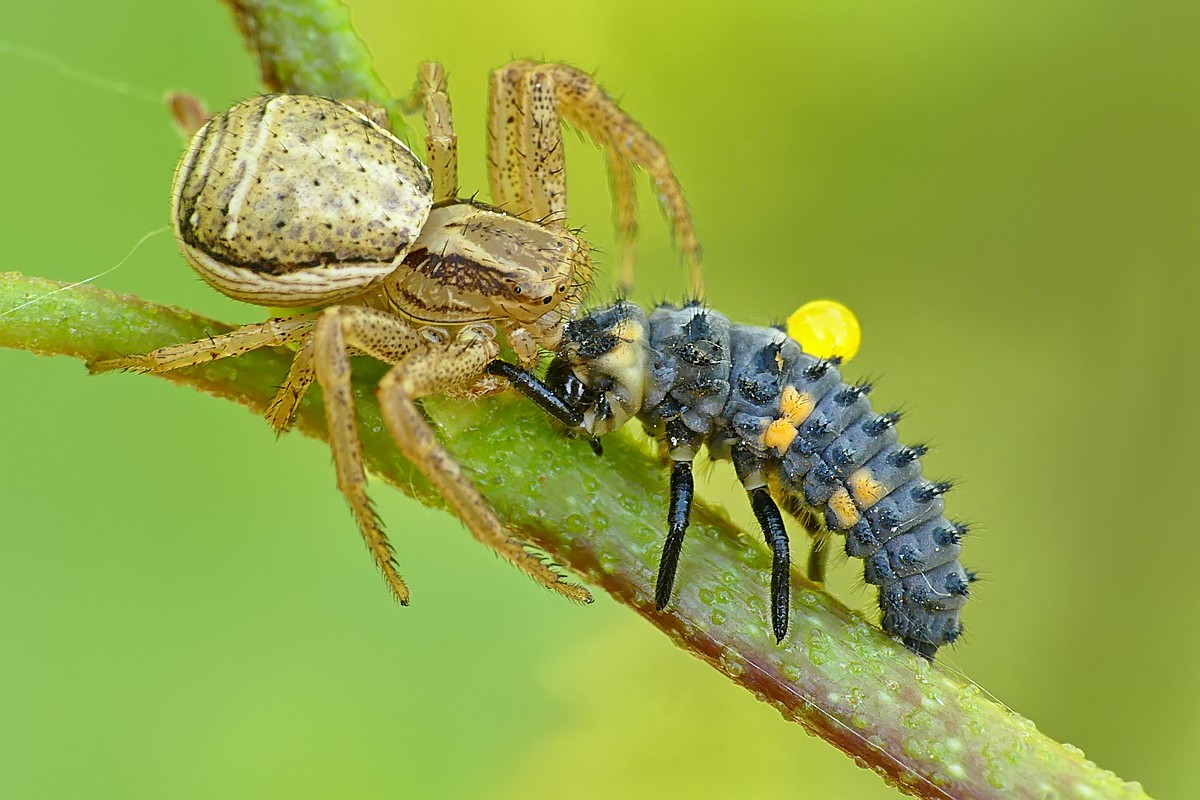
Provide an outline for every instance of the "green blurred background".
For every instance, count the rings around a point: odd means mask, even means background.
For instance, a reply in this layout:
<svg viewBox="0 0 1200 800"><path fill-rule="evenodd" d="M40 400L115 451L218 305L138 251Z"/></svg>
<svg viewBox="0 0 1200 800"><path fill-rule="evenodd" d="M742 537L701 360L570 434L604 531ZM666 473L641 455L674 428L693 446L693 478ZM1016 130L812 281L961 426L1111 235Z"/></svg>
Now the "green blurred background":
<svg viewBox="0 0 1200 800"><path fill-rule="evenodd" d="M736 8L727 3L407 3L355 0L354 17L393 90L407 91L419 59L441 59L451 73L465 190L486 188L482 134L487 71L514 56L569 61L596 74L668 148L692 203L708 259L711 301L737 320L766 323L819 295L840 298L862 317L866 347L846 373L878 378L877 404L911 410L901 435L935 444L926 472L960 478L949 509L978 524L964 558L986 578L966 614L969 637L943 661L1087 756L1160 797L1193 796L1200 727L1196 503L1200 435L1196 277L1200 212L1200 4L1082 0L891 4L826 0ZM457 522L377 485L374 494L416 595L412 608L394 608L363 550L334 482L326 447L294 435L279 439L244 409L134 375L88 378L79 362L0 350L0 795L7 797L729 797L893 797L878 779L728 683L606 598L585 609L555 599L470 541ZM256 72L219 3L9 3L0 14L0 268L77 281L113 266L145 232L165 224L170 174L183 145L152 98L170 88L189 88L216 109L257 91ZM238 322L262 317L202 286L161 234L97 284ZM569 154L572 216L602 248L615 253L601 156L575 142ZM640 301L679 296L686 282L646 191ZM839 563L831 588L854 607L872 608L858 562ZM730 470L719 467L703 492L750 521ZM29 48L88 77L77 78L12 49ZM96 76L139 86L131 95L96 86Z"/></svg>

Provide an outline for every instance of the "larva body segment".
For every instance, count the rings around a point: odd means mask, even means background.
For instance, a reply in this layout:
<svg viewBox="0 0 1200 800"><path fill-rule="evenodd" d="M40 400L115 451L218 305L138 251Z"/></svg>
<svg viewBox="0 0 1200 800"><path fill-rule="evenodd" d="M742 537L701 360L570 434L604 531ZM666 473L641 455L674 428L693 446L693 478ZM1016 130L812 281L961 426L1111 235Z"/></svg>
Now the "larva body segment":
<svg viewBox="0 0 1200 800"><path fill-rule="evenodd" d="M702 444L715 459L731 459L776 556L772 600L774 631L782 639L787 627L787 543L779 541L783 525L772 497L789 510L806 509L821 512L828 528L846 535L846 553L864 561L864 580L878 587L882 628L926 659L962 634L959 615L974 576L959 564L960 539L966 528L945 518L942 496L950 486L924 479L919 460L925 449L900 445L894 427L897 415L875 413L868 399L869 386L846 384L834 361L811 356L779 329L733 324L724 315L696 304L680 308L662 305L649 314L624 300L571 322L547 378L548 390L576 412L579 427L592 436L603 435L636 415L673 460L671 530L660 576L660 606L669 595L687 516L677 507L690 501L690 464ZM687 493L676 496L677 473L686 472Z"/></svg>

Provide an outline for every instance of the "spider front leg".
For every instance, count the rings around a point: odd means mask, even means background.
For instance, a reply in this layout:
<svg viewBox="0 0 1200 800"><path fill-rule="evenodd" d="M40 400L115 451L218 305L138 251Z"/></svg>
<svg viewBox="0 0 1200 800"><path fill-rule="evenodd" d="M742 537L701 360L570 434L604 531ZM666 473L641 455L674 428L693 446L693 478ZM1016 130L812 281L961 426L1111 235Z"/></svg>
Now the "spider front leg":
<svg viewBox="0 0 1200 800"><path fill-rule="evenodd" d="M469 388L483 373L483 367L499 350L493 338L481 337L444 343L432 342L399 318L366 307L342 306L324 310L315 333L314 369L325 395L327 420L340 489L347 499L367 546L397 599L406 604L410 595L397 567L393 553L365 491L365 478L350 376L350 349L395 365L379 386L380 405L386 422L401 451L443 495L474 536L542 584L574 600L587 602L591 597L584 588L563 582L561 577L512 538L450 454L440 445L431 427L413 401L419 397Z"/></svg>
<svg viewBox="0 0 1200 800"><path fill-rule="evenodd" d="M489 101L489 179L493 202L511 213L529 220L564 226L567 211L564 154L562 144L562 126L557 107L556 86L553 74L534 71L535 63L519 61L493 71Z"/></svg>
<svg viewBox="0 0 1200 800"><path fill-rule="evenodd" d="M456 198L459 189L457 151L457 138L454 128L450 101L447 91L447 81L444 69L439 62L422 62L418 68L418 77L412 93L404 103L405 113L412 113L423 107L426 130L426 160L434 178L434 203Z"/></svg>
<svg viewBox="0 0 1200 800"><path fill-rule="evenodd" d="M423 396L454 391L475 382L498 353L498 347L491 336L468 329L458 340L442 345L431 345L411 353L395 365L380 383L378 392L380 407L389 430L405 457L412 461L439 491L475 538L545 587L578 602L591 602L591 594L583 587L567 582L540 559L527 552L522 544L510 536L491 508L447 450L440 443L415 401Z"/></svg>
<svg viewBox="0 0 1200 800"><path fill-rule="evenodd" d="M365 489L366 480L354 401L348 347L355 347L376 358L393 363L421 345L421 336L397 319L376 310L354 306L338 306L323 311L314 334L313 364L316 377L323 390L329 439L333 454L339 489L346 499L368 549L396 599L403 605L408 605L410 593L400 573L390 544ZM370 342L370 347L361 347L363 341Z"/></svg>
<svg viewBox="0 0 1200 800"><path fill-rule="evenodd" d="M631 171L641 167L651 176L657 196L672 229L675 241L689 267L693 297L703 297L704 286L699 244L683 192L662 146L608 96L592 77L568 65L515 61L492 73L489 102L489 180L494 203L528 219L563 222L566 216L566 196L560 115L608 153L613 183L615 217L622 248L621 282L626 290L632 282L636 228L636 198Z"/></svg>

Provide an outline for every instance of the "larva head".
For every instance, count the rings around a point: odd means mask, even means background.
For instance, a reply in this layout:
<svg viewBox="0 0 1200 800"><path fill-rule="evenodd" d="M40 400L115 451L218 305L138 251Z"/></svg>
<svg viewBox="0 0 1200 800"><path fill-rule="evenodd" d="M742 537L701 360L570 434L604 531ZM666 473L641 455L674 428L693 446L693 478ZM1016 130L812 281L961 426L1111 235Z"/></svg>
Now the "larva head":
<svg viewBox="0 0 1200 800"><path fill-rule="evenodd" d="M423 321L450 324L490 321L531 325L547 318L551 321L539 338L548 349L557 346L563 315L554 311L568 301L578 304L578 296L590 280L589 250L585 242L566 230L531 222L472 201L456 201L434 208L425 228L394 277L383 288L397 309Z"/></svg>
<svg viewBox="0 0 1200 800"><path fill-rule="evenodd" d="M214 117L198 131L175 172L172 196L172 226L186 259L205 281L230 297L261 305L287 307L323 305L363 293L394 270L426 223L432 203L432 182L428 168L393 134L350 106L327 98L299 95L265 95L248 100Z"/></svg>
<svg viewBox="0 0 1200 800"><path fill-rule="evenodd" d="M619 427L641 411L646 386L648 361L646 313L631 303L622 301L573 321L566 326L559 352L547 372L546 383L553 392L582 416L584 430L593 437L601 436Z"/></svg>

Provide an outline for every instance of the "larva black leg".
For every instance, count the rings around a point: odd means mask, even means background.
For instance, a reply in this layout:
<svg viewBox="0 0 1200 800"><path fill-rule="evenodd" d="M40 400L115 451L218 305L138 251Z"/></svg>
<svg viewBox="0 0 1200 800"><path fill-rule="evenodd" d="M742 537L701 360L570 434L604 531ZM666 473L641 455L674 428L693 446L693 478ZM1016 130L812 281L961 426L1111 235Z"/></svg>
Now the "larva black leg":
<svg viewBox="0 0 1200 800"><path fill-rule="evenodd" d="M815 583L825 583L826 570L828 559L828 547L829 531L815 512L804 507L799 513L795 515L810 538L810 549L806 568L808 578Z"/></svg>
<svg viewBox="0 0 1200 800"><path fill-rule="evenodd" d="M781 513L764 486L748 491L754 513L763 531L765 538L773 553L771 588L771 605L773 629L777 642L781 642L787 633L789 609L790 565L789 544Z"/></svg>
<svg viewBox="0 0 1200 800"><path fill-rule="evenodd" d="M565 426L574 434L583 424L582 415L567 404L534 375L521 367L498 360L487 365L485 371L489 374L507 379L524 395L547 413ZM603 454L602 445L596 437L588 437L588 443L597 457Z"/></svg>
<svg viewBox="0 0 1200 800"><path fill-rule="evenodd" d="M825 582L827 559L827 551L825 547L826 538L823 534L812 539L806 566L807 576L811 582L821 584Z"/></svg>
<svg viewBox="0 0 1200 800"><path fill-rule="evenodd" d="M582 425L582 416L576 411L568 406L534 375L521 367L499 360L491 361L484 370L491 375L505 378L519 391L540 408L568 428L577 429Z"/></svg>
<svg viewBox="0 0 1200 800"><path fill-rule="evenodd" d="M670 480L670 501L668 518L669 530L664 546L657 577L655 598L658 611L664 609L669 602L678 565L682 545L688 524L694 492L691 461L675 461Z"/></svg>

